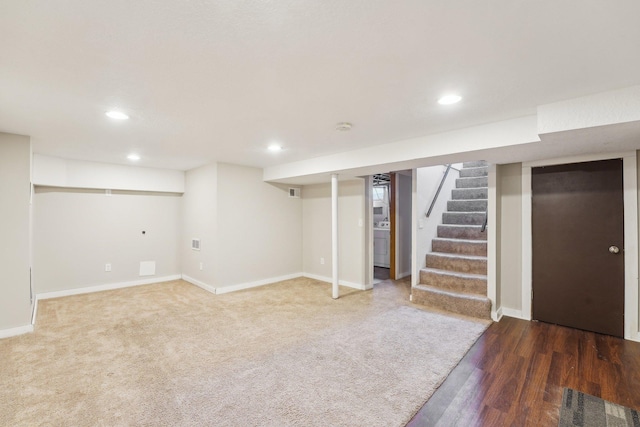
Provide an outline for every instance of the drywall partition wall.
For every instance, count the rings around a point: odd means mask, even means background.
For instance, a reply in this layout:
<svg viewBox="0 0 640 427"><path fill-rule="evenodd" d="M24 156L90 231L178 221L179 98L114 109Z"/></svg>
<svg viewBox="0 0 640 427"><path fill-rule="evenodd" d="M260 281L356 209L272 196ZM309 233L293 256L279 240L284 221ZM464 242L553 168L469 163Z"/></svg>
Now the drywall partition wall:
<svg viewBox="0 0 640 427"><path fill-rule="evenodd" d="M302 191L303 243L303 273L322 277L330 281L332 276L331 255L331 187L329 183L303 186ZM345 184L339 181L339 186Z"/></svg>
<svg viewBox="0 0 640 427"><path fill-rule="evenodd" d="M300 161L268 167L264 169L264 179L268 181L294 181L299 182L305 179L313 179L331 173L347 173L352 176L364 176L377 173L381 170L401 170L427 166L433 166L454 161L471 161L483 157L482 150L492 152L505 149L518 150L536 146L535 142L540 140L537 134L537 117L534 115L485 124L447 132L388 143Z"/></svg>
<svg viewBox="0 0 640 427"><path fill-rule="evenodd" d="M496 190L498 200L498 229L497 239L499 244L497 275L497 289L500 289L500 302L503 314L515 317L522 317L522 186L522 163L517 163L496 166L497 179Z"/></svg>
<svg viewBox="0 0 640 427"><path fill-rule="evenodd" d="M488 177L487 230L487 236L488 240L487 245L487 295L492 301L492 320L499 320L502 315L501 260L501 232L500 228L502 204L501 197L502 192L501 183L498 177L499 165L493 164L489 166Z"/></svg>
<svg viewBox="0 0 640 427"><path fill-rule="evenodd" d="M636 151L636 174L637 194L637 200L636 213L638 221L640 220L640 173L638 173L637 168L640 167L640 151ZM640 341L640 309L638 309L638 316L636 325L638 326L638 331L635 332L636 337L636 341ZM638 294L637 303L636 307L640 307L640 281L636 280L636 287L638 290ZM638 242L640 242L640 222L639 222L638 227ZM640 261L640 248L635 248L638 252L639 256L639 263ZM636 272L636 278L638 273ZM625 245L627 244L625 241Z"/></svg>
<svg viewBox="0 0 640 427"><path fill-rule="evenodd" d="M339 224L339 275L340 283L350 284L363 289L369 286L365 281L365 230L364 225L365 211L365 193L366 189L364 178L350 181L339 182L338 220Z"/></svg>
<svg viewBox="0 0 640 427"><path fill-rule="evenodd" d="M338 213L339 231L339 276L340 284L363 289L369 286L366 282L365 261L367 254L365 247L366 243L365 216L365 200L366 182L363 178L354 180L339 181ZM303 186L303 197L302 203L303 233L303 269L306 276L316 278L330 282L332 276L331 255L331 187L330 183Z"/></svg>
<svg viewBox="0 0 640 427"><path fill-rule="evenodd" d="M182 193L184 189L184 172L175 170L150 168L66 159L35 154L33 154L33 179L34 185L61 187L145 191Z"/></svg>
<svg viewBox="0 0 640 427"><path fill-rule="evenodd" d="M396 201L397 205L396 224L396 278L400 279L411 275L411 261L412 213L412 179L411 175L406 175L398 172L396 181L397 187L397 192Z"/></svg>
<svg viewBox="0 0 640 427"><path fill-rule="evenodd" d="M539 106L537 110L538 122L538 134L542 135L563 132L578 129L591 128L623 123L640 122L640 85L614 90ZM566 138L566 134L562 136Z"/></svg>
<svg viewBox="0 0 640 427"><path fill-rule="evenodd" d="M179 249L183 278L213 292L216 281L216 267L218 240L216 233L217 227L217 164L213 163L185 172L185 191L183 196L181 234L179 245ZM198 250L192 249L192 239L199 239L200 246Z"/></svg>
<svg viewBox="0 0 640 427"><path fill-rule="evenodd" d="M419 274L419 270L425 267L426 263L426 254L431 251L432 239L437 236L437 228L442 222L442 213L446 211L447 207L447 202L451 196L451 191L455 186L455 181L459 176L459 171L461 164L454 164L448 173L436 201L433 209L428 218L426 215L432 202L436 196L437 190L447 168L446 165L421 168L416 169L417 177L416 190L417 202L416 209L418 229L417 234L417 256L418 264L416 267L415 274Z"/></svg>
<svg viewBox="0 0 640 427"><path fill-rule="evenodd" d="M155 280L180 275L179 257L177 252L180 221L181 195L174 193L156 193L112 191L109 196L104 190L74 189L49 187L36 187L34 197L34 284L37 293L58 295L99 286L129 283L144 280ZM155 261L156 268L154 276L140 276L140 262Z"/></svg>
<svg viewBox="0 0 640 427"><path fill-rule="evenodd" d="M302 199L289 197L289 186L275 185L262 181L262 169L219 163L217 167L217 242L218 250L217 261L216 292L225 292L225 287L241 287L267 283L286 278L301 276L302 268Z"/></svg>
<svg viewBox="0 0 640 427"><path fill-rule="evenodd" d="M0 337L26 332L31 329L30 268L29 220L30 212L30 137L0 133L0 293Z"/></svg>
<svg viewBox="0 0 640 427"><path fill-rule="evenodd" d="M640 222L640 173L637 172L636 176L637 184L637 193L638 191L637 199L636 214ZM635 340L640 341L640 308L638 311L638 316L637 320L638 330L636 333L637 339ZM640 307L640 281L636 280L636 285L638 289L637 307ZM640 151L636 151L636 168L640 167ZM640 242L640 223L639 221L638 229L639 233L638 238L638 242ZM640 261L640 248L636 248L639 254L639 263Z"/></svg>

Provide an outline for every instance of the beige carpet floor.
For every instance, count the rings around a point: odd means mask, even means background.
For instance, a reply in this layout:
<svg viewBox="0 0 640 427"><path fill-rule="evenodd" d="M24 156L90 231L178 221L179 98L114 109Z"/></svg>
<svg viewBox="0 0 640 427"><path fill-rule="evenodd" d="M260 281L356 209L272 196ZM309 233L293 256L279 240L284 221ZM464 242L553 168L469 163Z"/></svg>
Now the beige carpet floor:
<svg viewBox="0 0 640 427"><path fill-rule="evenodd" d="M183 281L178 281L40 301L35 333L0 341L0 426L362 426L402 426L412 417L485 329L486 323L430 312L408 303L409 282L381 282L372 292L341 288L342 298L332 301L330 285L309 279L295 279L250 290L214 296Z"/></svg>

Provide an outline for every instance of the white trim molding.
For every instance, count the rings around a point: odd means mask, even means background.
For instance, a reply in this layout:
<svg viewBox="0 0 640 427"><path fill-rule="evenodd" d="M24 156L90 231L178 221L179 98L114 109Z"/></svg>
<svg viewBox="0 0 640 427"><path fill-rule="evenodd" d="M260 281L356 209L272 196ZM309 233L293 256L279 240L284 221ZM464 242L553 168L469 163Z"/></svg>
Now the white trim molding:
<svg viewBox="0 0 640 427"><path fill-rule="evenodd" d="M497 206L497 168L495 164L490 164L488 170L488 202L486 214L487 216L487 246L487 296L491 302L491 316L492 320L497 321L502 317L501 307L497 307L497 217L498 213Z"/></svg>
<svg viewBox="0 0 640 427"><path fill-rule="evenodd" d="M505 307L501 307L500 310L500 317L505 316L520 319L527 320L531 320L529 319L525 319L521 310L513 309Z"/></svg>
<svg viewBox="0 0 640 427"><path fill-rule="evenodd" d="M264 279L257 281L249 282L227 286L215 287L183 274L182 279L211 293L217 295L263 286L268 285L287 280L298 278L303 276L303 273L294 273L292 274L286 275Z"/></svg>
<svg viewBox="0 0 640 427"><path fill-rule="evenodd" d="M365 285L347 281L339 280L339 285L348 287L360 290L369 290L372 288L367 288ZM332 278L308 273L302 273L303 277L304 277L328 283L332 283Z"/></svg>
<svg viewBox="0 0 640 427"><path fill-rule="evenodd" d="M635 152L623 156L624 205L624 237L625 243L624 247L625 279L625 305L624 310L625 314L624 331L624 338L640 342L640 330L638 322L639 314L639 289L638 274L639 270L638 261L638 198L637 171L637 157Z"/></svg>
<svg viewBox="0 0 640 427"><path fill-rule="evenodd" d="M184 274L181 275L182 280L183 280L190 283L191 284L201 288L204 290L214 294L216 293L216 288L203 282L193 278Z"/></svg>
<svg viewBox="0 0 640 427"><path fill-rule="evenodd" d="M58 291L39 293L36 296L37 299L48 299L83 294L123 288L144 285L177 280L181 279L181 275L171 275L169 276L157 277L134 281L106 284Z"/></svg>
<svg viewBox="0 0 640 427"><path fill-rule="evenodd" d="M522 213L523 217L522 238L522 317L531 320L532 264L532 230L531 226L532 210L531 171L533 167L585 162L621 158L623 159L624 222L625 289L624 339L640 341L638 291L639 284L638 279L639 268L638 257L638 205L637 156L636 151L631 152L605 153L577 156L525 163L522 166ZM508 315L505 308L502 313Z"/></svg>
<svg viewBox="0 0 640 427"><path fill-rule="evenodd" d="M34 325L35 325L37 316L38 304L38 299L37 295L36 295L33 302L32 313L31 320L31 324Z"/></svg>
<svg viewBox="0 0 640 427"><path fill-rule="evenodd" d="M413 167L412 172L412 226L411 263L412 269L411 286L412 288L418 285L419 281L420 268L418 252L418 242L419 216L417 208L418 204L417 185L417 169Z"/></svg>
<svg viewBox="0 0 640 427"><path fill-rule="evenodd" d="M405 278L411 276L411 271L406 271L401 273L400 273L397 280L400 280Z"/></svg>
<svg viewBox="0 0 640 427"><path fill-rule="evenodd" d="M0 339L13 337L24 334L33 332L35 327L31 324L7 329L0 330Z"/></svg>
<svg viewBox="0 0 640 427"><path fill-rule="evenodd" d="M304 275L301 273L295 273L286 275L264 279L256 281L227 286L219 287L215 287L215 294L222 294L247 289L268 285L287 280L298 278Z"/></svg>
<svg viewBox="0 0 640 427"><path fill-rule="evenodd" d="M531 166L526 166L523 163L522 172L522 227L521 225L522 234L521 238L522 244L522 248L521 252L522 256L522 273L521 308L519 318L527 320L531 320L532 316L532 213L531 190Z"/></svg>

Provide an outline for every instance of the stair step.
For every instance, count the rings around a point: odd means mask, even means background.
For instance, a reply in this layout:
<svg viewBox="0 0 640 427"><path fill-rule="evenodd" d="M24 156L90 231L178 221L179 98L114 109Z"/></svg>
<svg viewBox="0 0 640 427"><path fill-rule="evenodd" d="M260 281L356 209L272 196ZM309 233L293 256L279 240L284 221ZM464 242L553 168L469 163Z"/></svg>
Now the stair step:
<svg viewBox="0 0 640 427"><path fill-rule="evenodd" d="M480 295L464 293L458 293L445 290L433 286L425 285L418 285L412 288L412 301L415 303L455 313L483 319L490 319L491 311L491 302L487 297Z"/></svg>
<svg viewBox="0 0 640 427"><path fill-rule="evenodd" d="M488 176L481 176L479 177L462 177L456 179L456 188L484 188L488 187Z"/></svg>
<svg viewBox="0 0 640 427"><path fill-rule="evenodd" d="M487 275L487 258L479 256L453 254L445 253L431 252L426 255L426 267L435 269L452 271L464 273Z"/></svg>
<svg viewBox="0 0 640 427"><path fill-rule="evenodd" d="M485 212L487 209L488 201L485 199L475 199L473 200L449 200L447 203L447 210L451 212Z"/></svg>
<svg viewBox="0 0 640 427"><path fill-rule="evenodd" d="M487 240L487 232L481 232L482 226L478 225L465 225L443 224L438 226L437 231L437 237L442 238L454 238L474 240Z"/></svg>
<svg viewBox="0 0 640 427"><path fill-rule="evenodd" d="M465 200L472 199L488 199L488 188L461 188L459 189L457 188L452 190L452 199L456 200L465 199Z"/></svg>
<svg viewBox="0 0 640 427"><path fill-rule="evenodd" d="M459 173L459 177L461 178L468 177L475 177L488 176L488 166L481 166L483 167L467 168L462 168Z"/></svg>
<svg viewBox="0 0 640 427"><path fill-rule="evenodd" d="M479 256L487 256L487 241L485 240L450 239L446 238L434 238L432 241L432 251L435 252L461 254Z"/></svg>
<svg viewBox="0 0 640 427"><path fill-rule="evenodd" d="M488 164L486 161L482 160L478 160L476 161L464 162L463 164L463 168L472 168L477 167L488 166Z"/></svg>
<svg viewBox="0 0 640 427"><path fill-rule="evenodd" d="M483 275L459 273L435 269L426 268L420 270L420 284L434 286L444 290L482 295L486 295L487 291L487 276Z"/></svg>
<svg viewBox="0 0 640 427"><path fill-rule="evenodd" d="M443 215L443 224L451 224L474 225L481 225L485 222L486 212L444 212Z"/></svg>

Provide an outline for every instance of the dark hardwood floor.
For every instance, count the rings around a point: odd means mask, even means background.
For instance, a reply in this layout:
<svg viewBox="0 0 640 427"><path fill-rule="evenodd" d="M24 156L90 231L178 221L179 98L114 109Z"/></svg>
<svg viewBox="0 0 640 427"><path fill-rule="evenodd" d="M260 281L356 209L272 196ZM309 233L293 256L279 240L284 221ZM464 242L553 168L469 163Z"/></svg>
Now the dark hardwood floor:
<svg viewBox="0 0 640 427"><path fill-rule="evenodd" d="M564 387L572 388L640 411L640 343L564 327L503 317L501 321L490 326L431 398L409 423L409 427L436 426L557 426Z"/></svg>

